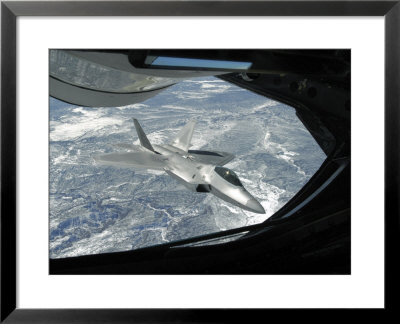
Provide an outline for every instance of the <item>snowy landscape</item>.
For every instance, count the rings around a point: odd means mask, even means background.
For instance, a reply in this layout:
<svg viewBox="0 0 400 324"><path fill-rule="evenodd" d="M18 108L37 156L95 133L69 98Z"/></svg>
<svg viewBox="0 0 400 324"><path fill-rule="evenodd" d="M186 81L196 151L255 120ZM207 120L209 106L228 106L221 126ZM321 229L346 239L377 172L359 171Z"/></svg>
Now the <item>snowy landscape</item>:
<svg viewBox="0 0 400 324"><path fill-rule="evenodd" d="M326 156L297 117L293 108L258 95L213 77L183 81L168 88L160 94L142 103L121 107L99 108L78 107L50 97L50 105L50 258L56 258L130 250L263 222L294 196L320 167ZM152 144L169 143L180 129L190 120L196 120L191 149L231 152L236 157L226 165L237 174L245 187L264 207L266 214L256 214L236 207L210 194L191 192L164 172L101 166L95 163L93 156L124 150L115 145L122 143L139 145L139 141L131 117L138 119Z"/></svg>

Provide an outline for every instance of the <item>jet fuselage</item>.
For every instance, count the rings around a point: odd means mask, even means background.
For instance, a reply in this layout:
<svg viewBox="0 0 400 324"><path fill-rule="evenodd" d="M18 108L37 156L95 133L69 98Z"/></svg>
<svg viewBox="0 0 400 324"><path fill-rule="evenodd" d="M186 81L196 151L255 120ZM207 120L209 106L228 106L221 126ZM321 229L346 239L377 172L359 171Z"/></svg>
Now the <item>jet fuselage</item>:
<svg viewBox="0 0 400 324"><path fill-rule="evenodd" d="M181 130L176 138L171 144L157 145L151 144L137 120L133 119L134 123L141 145L137 146L126 144L120 144L119 146L129 150L131 152L120 152L103 155L95 158L99 163L121 167L129 167L162 170L191 190L197 192L208 192L232 204L249 211L257 213L265 213L264 207L244 188L237 175L231 170L222 166L232 160L234 156L230 153L215 151L207 151L189 150L190 143L195 123L191 121Z"/></svg>
<svg viewBox="0 0 400 324"><path fill-rule="evenodd" d="M155 151L163 157L166 165L165 171L174 178L191 190L199 192L209 192L222 199L243 209L257 213L265 213L264 207L245 189L236 175L233 171L227 168L219 167L214 165L197 162L191 157L190 152L186 152L170 145L153 145Z"/></svg>

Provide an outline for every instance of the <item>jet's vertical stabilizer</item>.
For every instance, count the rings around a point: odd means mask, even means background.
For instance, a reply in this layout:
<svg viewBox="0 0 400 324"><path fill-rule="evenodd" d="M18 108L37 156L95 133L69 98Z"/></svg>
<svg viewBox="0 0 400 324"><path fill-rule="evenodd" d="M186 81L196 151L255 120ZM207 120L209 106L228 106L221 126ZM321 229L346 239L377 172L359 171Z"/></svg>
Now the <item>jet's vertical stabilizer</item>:
<svg viewBox="0 0 400 324"><path fill-rule="evenodd" d="M141 145L147 149L151 151L155 152L151 144L143 130L140 125L137 119L133 118L133 121L139 138Z"/></svg>
<svg viewBox="0 0 400 324"><path fill-rule="evenodd" d="M189 121L180 131L177 136L171 144L171 145L187 152L190 146L193 133L195 124L195 121Z"/></svg>

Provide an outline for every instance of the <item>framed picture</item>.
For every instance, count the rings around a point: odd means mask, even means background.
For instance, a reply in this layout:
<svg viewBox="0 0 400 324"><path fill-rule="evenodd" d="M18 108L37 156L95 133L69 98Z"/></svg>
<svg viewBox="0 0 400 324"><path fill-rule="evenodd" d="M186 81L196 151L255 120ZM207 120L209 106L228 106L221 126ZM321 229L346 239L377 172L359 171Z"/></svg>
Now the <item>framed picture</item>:
<svg viewBox="0 0 400 324"><path fill-rule="evenodd" d="M343 116L339 124L349 127L350 123L350 91L351 51L347 49L323 50L192 49L100 50L85 50L50 49L50 212L50 274L317 274L350 274L350 239L340 244L344 257L332 268L321 268L324 262L305 266L295 265L297 252L290 252L283 268L280 262L272 268L272 254L283 257L285 251L270 251L269 267L252 267L250 259L239 263L243 250L264 250L243 243L255 233L269 227L268 237L272 239L272 228L283 230L281 226L272 225L279 220L299 218L301 196L312 198L312 192L329 178L339 176L349 163L348 150L343 150L342 142L348 146L349 138L333 126L329 132L319 125L330 120L318 115L319 97L324 100L325 109L333 111L341 107ZM168 260L169 266L138 266L144 261L138 254L159 252L152 262L166 263L165 253L173 247L176 261ZM342 180L342 196L335 199L347 211L350 198L350 181ZM315 75L325 74L325 82L333 79L325 66L341 66L329 88L321 85ZM104 65L129 62L136 68L104 72ZM207 250L220 254L220 262L201 257ZM186 248L197 261L190 266L181 254ZM340 155L345 163L328 166ZM122 261L129 254L130 266ZM269 99L285 97L282 103ZM233 258L236 266L229 266L229 258ZM334 236L335 229L331 225L328 232ZM341 224L340 237L347 231ZM228 259L227 246L234 252ZM345 236L350 237L350 225ZM331 101L324 99L332 93ZM307 104L308 111L300 103Z"/></svg>
<svg viewBox="0 0 400 324"><path fill-rule="evenodd" d="M386 214L398 215L398 156L398 107L399 5L397 1L343 2L230 1L24 2L2 2L2 115L1 319L11 323L24 321L113 322L178 320L192 322L237 320L249 314L233 308L391 308L389 281L397 268L386 266L397 250L398 233L397 220ZM259 109L269 107L267 119L286 124L285 132L258 135ZM284 195L277 174L299 174L307 185ZM379 171L367 169L370 189L357 187L367 172L358 166L365 163L365 141L377 150L367 160ZM245 176L250 169L257 170L271 161L272 156L283 164L284 172L270 168L269 177ZM162 169L149 174L119 168L128 160ZM115 76L117 56L142 74ZM97 65L113 68L109 82L97 82ZM245 200L219 186L222 179L228 185L244 188ZM263 197L268 184L272 195L282 193L286 200L271 206L271 199ZM116 191L108 188L123 185L135 173L139 186ZM121 215L130 215L120 223L118 244L109 230ZM367 114L359 107L381 107L385 95L385 113ZM345 16L376 16L367 23L346 21ZM367 294L353 302L368 277L370 284ZM84 108L128 106L117 112ZM83 168L70 163L78 154L88 166ZM52 301L43 310L39 289ZM385 171L385 220L383 216L383 166ZM283 143L290 134L292 145L300 151L290 150ZM223 140L215 141L217 130L228 125L229 132L218 133ZM366 267L365 249L375 261L370 267ZM366 74L376 83L375 88L362 82ZM262 301L257 286L271 291ZM250 162L229 164L235 154L238 160L246 157ZM277 291L295 291L291 297L277 296ZM262 151L245 151L256 141ZM168 300L159 291L177 291ZM349 288L347 296L336 299L345 286ZM307 142L317 143L318 150L301 144ZM165 215L165 228L154 224L154 218L162 223ZM137 85L126 90L125 79ZM179 154L179 162L172 162L171 154ZM212 214L220 215L219 220L207 221ZM364 235L374 229L374 241ZM361 32L368 35L368 42L358 37ZM170 193L175 181L182 186ZM293 16L308 16L309 23ZM275 105L284 116L273 114ZM248 295L246 302L233 297ZM162 197L153 192L164 187ZM383 132L386 159L383 165ZM100 91L117 94L102 97ZM223 118L227 112L237 120ZM261 157L266 147L271 155ZM261 124L273 131L273 124ZM112 134L103 138L103 129ZM112 302L101 295L114 296ZM133 286L139 294L131 296ZM295 37L293 30L304 33ZM66 59L71 70L65 71ZM132 146L130 136L137 138ZM40 84L50 89L41 91ZM366 141L358 140L361 133Z"/></svg>

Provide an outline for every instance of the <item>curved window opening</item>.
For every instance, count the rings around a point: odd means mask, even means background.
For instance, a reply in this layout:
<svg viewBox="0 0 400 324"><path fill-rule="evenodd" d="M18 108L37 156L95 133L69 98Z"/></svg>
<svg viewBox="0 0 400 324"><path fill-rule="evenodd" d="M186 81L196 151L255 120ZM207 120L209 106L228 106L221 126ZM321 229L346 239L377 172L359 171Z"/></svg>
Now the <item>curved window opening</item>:
<svg viewBox="0 0 400 324"><path fill-rule="evenodd" d="M327 157L297 116L294 108L269 99L214 77L186 79L166 89L157 95L142 102L120 107L87 108L69 104L50 98L50 258L58 258L132 250L262 223L288 202L308 181L317 171ZM150 142L158 153L157 146L171 143L181 129L191 120L196 121L188 157L184 163L193 163L200 161L213 161L211 170L234 185L243 186L265 208L266 214L258 214L241 208L208 192L195 192L190 183L185 187L178 178L185 178L185 173L173 177L162 170L148 170L141 168L123 168L97 165L95 155L117 152L135 153L141 144L132 122L133 117L139 121ZM190 170L200 174L208 169L201 164ZM191 181L193 173L187 173Z"/></svg>

